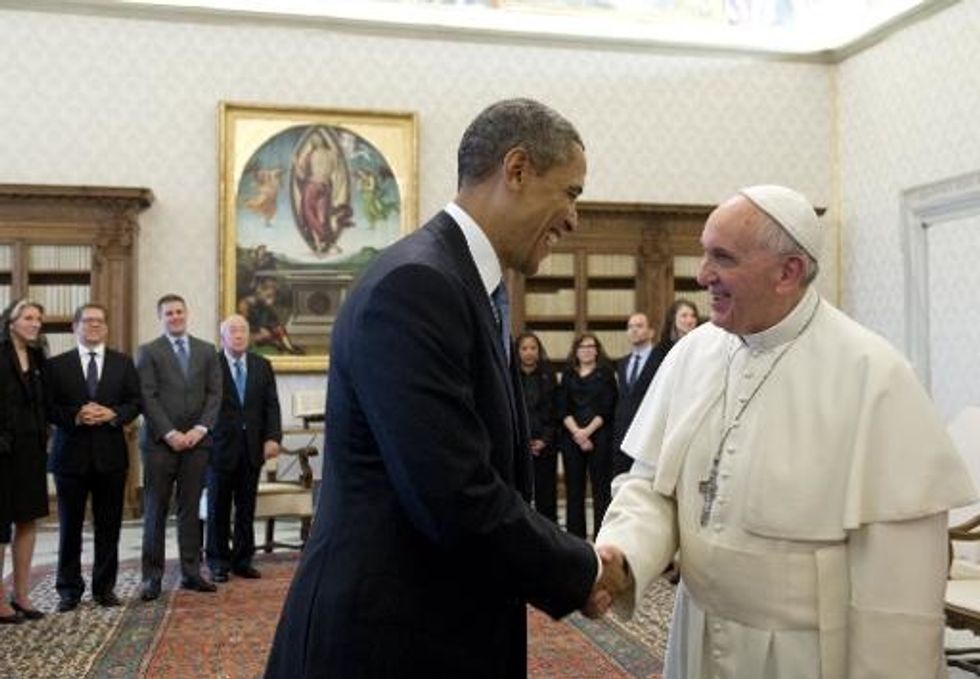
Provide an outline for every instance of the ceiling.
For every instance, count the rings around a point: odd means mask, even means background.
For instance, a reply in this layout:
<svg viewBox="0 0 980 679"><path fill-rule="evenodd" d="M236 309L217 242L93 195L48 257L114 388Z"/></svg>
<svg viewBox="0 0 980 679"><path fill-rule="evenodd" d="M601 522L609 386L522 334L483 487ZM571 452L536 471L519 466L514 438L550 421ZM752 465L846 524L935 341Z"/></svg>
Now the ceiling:
<svg viewBox="0 0 980 679"><path fill-rule="evenodd" d="M172 13L241 19L354 25L366 29L406 30L454 36L596 43L615 46L734 51L835 61L877 41L892 31L954 4L958 0L31 0L27 2L0 0L0 6L20 5L33 9L60 11L101 11L135 13Z"/></svg>

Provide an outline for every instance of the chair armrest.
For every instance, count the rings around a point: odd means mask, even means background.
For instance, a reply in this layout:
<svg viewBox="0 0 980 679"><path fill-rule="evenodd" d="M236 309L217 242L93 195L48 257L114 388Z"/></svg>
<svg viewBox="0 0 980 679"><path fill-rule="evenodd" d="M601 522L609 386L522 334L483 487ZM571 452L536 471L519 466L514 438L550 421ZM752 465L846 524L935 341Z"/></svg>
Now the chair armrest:
<svg viewBox="0 0 980 679"><path fill-rule="evenodd" d="M305 488L311 488L313 483L313 472L309 462L309 458L319 455L317 446L309 445L294 449L280 448L280 455L296 456L299 462L301 471L299 475L299 482ZM268 480L275 480L274 475Z"/></svg>

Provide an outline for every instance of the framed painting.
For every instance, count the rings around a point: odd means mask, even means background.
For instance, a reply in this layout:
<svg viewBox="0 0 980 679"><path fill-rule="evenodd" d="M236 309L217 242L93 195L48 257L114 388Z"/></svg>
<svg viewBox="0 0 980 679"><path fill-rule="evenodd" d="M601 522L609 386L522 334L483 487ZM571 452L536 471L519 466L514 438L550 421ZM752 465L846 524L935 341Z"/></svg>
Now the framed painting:
<svg viewBox="0 0 980 679"><path fill-rule="evenodd" d="M270 106L222 102L219 109L220 317L239 312L249 321L252 349L270 358L277 372L315 372L327 369L332 329L338 311L359 274L384 248L417 226L417 117L415 113L362 111Z"/></svg>

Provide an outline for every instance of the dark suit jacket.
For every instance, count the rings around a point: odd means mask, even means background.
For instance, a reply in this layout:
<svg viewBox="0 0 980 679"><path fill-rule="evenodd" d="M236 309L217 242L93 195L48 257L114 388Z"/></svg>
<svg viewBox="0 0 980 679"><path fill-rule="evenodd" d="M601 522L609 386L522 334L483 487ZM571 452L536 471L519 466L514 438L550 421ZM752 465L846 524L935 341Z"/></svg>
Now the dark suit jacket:
<svg viewBox="0 0 980 679"><path fill-rule="evenodd" d="M217 355L223 379L223 393L219 415L213 434L213 444L209 461L213 468L223 471L235 471L242 462L259 469L263 463L263 443L270 440L282 441L280 409L274 372L269 361L263 357L252 353L246 353L246 391L244 408L240 403L230 365L222 350ZM242 460L243 443L247 458Z"/></svg>
<svg viewBox="0 0 980 679"><path fill-rule="evenodd" d="M521 494L530 491L530 459L523 407L508 371L488 298L460 228L442 212L423 228L387 249L371 267L343 306L333 331L326 421L327 451L317 514L280 621L265 676L288 679L319 677L524 677L526 675L526 600L556 617L585 604L597 571L593 548L566 534L530 509Z"/></svg>
<svg viewBox="0 0 980 679"><path fill-rule="evenodd" d="M140 388L138 375L131 359L126 355L107 348L95 401L114 410L118 416L111 422L96 426L78 425L74 421L82 406L89 401L81 358L76 348L50 359L45 371L48 419L56 427L48 469L55 474L83 475L92 467L98 472L119 472L128 468L128 453L122 426L134 419L140 412Z"/></svg>
<svg viewBox="0 0 980 679"><path fill-rule="evenodd" d="M646 393L655 374L666 355L666 350L660 345L654 345L635 383L627 387L627 379L632 353L626 355L617 362L617 371L618 396L614 413L613 446L613 451L619 451L624 437Z"/></svg>
<svg viewBox="0 0 980 679"><path fill-rule="evenodd" d="M140 445L145 450L170 450L163 438L170 430L187 431L200 423L209 429L208 435L199 443L198 448L211 447L211 433L216 424L222 393L221 373L213 345L188 335L190 355L188 377L184 377L169 339L164 335L140 347L136 363L140 380L145 423L140 432Z"/></svg>

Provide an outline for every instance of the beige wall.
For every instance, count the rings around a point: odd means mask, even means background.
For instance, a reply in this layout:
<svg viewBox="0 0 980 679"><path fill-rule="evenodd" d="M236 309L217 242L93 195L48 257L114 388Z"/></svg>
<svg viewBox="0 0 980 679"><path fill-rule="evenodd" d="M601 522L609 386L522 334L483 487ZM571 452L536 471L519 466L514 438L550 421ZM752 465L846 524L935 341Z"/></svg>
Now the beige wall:
<svg viewBox="0 0 980 679"><path fill-rule="evenodd" d="M157 203L144 214L140 239L138 336L142 342L158 333L153 301L165 291L176 290L188 298L193 331L205 338L216 337L218 293L217 248L217 104L222 100L336 107L418 111L420 123L420 215L427 216L451 199L455 183L455 148L464 127L483 106L503 96L532 96L552 104L576 123L586 142L590 168L585 199L649 202L714 203L747 183L776 182L797 186L819 204L828 205L833 197L834 70L831 66L746 58L681 56L646 52L373 35L336 30L230 23L134 19L0 10L0 182L146 186L156 193ZM834 297L833 257L820 285ZM287 380L284 399L291 388L320 379Z"/></svg>
<svg viewBox="0 0 980 679"><path fill-rule="evenodd" d="M420 215L428 215L453 197L456 143L466 123L488 102L506 96L529 95L553 104L579 126L588 147L590 170L586 198L596 200L714 202L743 184L774 180L797 186L825 205L831 198L833 120L832 67L729 58L681 57L623 51L521 46L373 36L320 30L126 19L0 11L4 57L0 62L0 142L3 146L3 181L142 185L153 189L158 201L145 217L141 240L140 337L156 333L151 300L173 286L187 293L200 326L214 326L216 302L216 106L222 100L418 111L420 119Z"/></svg>
<svg viewBox="0 0 980 679"><path fill-rule="evenodd" d="M905 345L906 318L900 208L901 193L908 189L980 169L980 0L965 0L932 17L905 29L839 65L839 122L841 210L843 252L842 305L847 311L901 348ZM974 268L980 251L980 231L962 242L959 252L971 251ZM977 290L956 285L947 295L972 295L975 313ZM952 319L964 324L962 337L966 340L971 318Z"/></svg>

